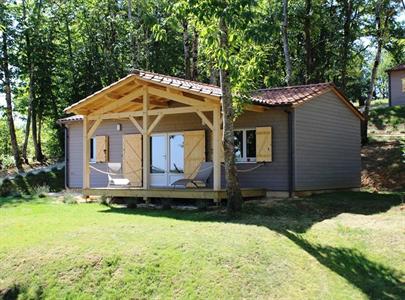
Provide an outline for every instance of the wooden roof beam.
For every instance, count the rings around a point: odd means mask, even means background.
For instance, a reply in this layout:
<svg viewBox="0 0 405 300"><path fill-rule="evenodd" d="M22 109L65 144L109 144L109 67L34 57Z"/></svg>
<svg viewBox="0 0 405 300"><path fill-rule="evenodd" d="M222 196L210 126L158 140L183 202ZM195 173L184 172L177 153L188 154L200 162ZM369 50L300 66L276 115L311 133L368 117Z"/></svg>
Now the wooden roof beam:
<svg viewBox="0 0 405 300"><path fill-rule="evenodd" d="M141 96L143 92L143 88L137 88L137 89L117 100L112 100L112 102L102 107L91 113L90 112L90 116L99 115L101 115L111 111L115 109L117 109L128 103L132 101L136 98Z"/></svg>
<svg viewBox="0 0 405 300"><path fill-rule="evenodd" d="M173 93L166 90L163 90L149 86L148 90L151 95L154 95L178 102L188 105L193 106L209 106L208 104L202 101L189 97L183 95L183 94L178 93Z"/></svg>

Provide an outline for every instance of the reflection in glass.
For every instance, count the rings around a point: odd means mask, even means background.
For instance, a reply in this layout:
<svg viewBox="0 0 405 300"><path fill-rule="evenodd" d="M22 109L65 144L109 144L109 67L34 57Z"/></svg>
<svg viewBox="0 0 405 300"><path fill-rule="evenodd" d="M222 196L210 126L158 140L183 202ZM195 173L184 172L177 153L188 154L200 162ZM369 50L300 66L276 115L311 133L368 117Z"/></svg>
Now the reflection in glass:
<svg viewBox="0 0 405 300"><path fill-rule="evenodd" d="M171 135L169 136L170 158L170 172L173 173L183 173L184 171L184 136L182 135Z"/></svg>
<svg viewBox="0 0 405 300"><path fill-rule="evenodd" d="M243 155L243 131L241 131L237 130L239 131L234 131L234 144L235 150L234 148L236 162L237 161L239 161L242 159Z"/></svg>
<svg viewBox="0 0 405 300"><path fill-rule="evenodd" d="M248 161L252 161L253 160L251 159L256 157L256 131L254 130L247 130L246 133L246 156Z"/></svg>
<svg viewBox="0 0 405 300"><path fill-rule="evenodd" d="M151 143L150 147L151 151L151 168L150 172L155 174L158 173L165 173L166 167L166 136L162 135L158 135L156 136L152 136L151 139Z"/></svg>

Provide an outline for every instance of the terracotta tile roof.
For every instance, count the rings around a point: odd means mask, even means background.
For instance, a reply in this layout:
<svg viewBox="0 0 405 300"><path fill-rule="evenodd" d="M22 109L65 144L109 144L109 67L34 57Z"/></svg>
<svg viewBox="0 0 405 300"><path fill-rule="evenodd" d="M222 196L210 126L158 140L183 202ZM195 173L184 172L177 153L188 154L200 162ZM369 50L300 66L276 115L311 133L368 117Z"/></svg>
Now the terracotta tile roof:
<svg viewBox="0 0 405 300"><path fill-rule="evenodd" d="M273 106L288 105L297 104L308 100L316 96L320 95L334 87L334 85L330 83L321 83L317 84L314 84L295 86L264 89L257 90L252 93L253 102L259 103L264 105Z"/></svg>
<svg viewBox="0 0 405 300"><path fill-rule="evenodd" d="M83 120L83 116L81 115L74 115L72 116L60 119L56 122L59 124L63 124L76 121L80 121Z"/></svg>
<svg viewBox="0 0 405 300"><path fill-rule="evenodd" d="M64 109L65 113L66 112L75 107L98 95L119 84L124 81L131 80L134 78L139 78L143 80L148 81L159 84L169 85L183 90L186 92L188 91L197 92L202 94L209 95L217 97L221 97L222 93L220 87L213 85L179 78L156 73L140 70L133 70L130 74L96 92L77 102Z"/></svg>
<svg viewBox="0 0 405 300"><path fill-rule="evenodd" d="M334 91L357 114L362 118L361 114L344 96L332 83L321 83L317 84L313 84L265 89L257 90L251 93L253 104L268 106L289 106L305 102L330 90ZM172 86L187 91L191 91L203 94L210 95L221 98L222 94L220 87L213 85L179 78L140 70L134 70L129 75L76 103L65 109L66 111L105 91L119 83L135 78L160 84ZM71 117L58 120L60 124L82 120L82 116L76 115Z"/></svg>
<svg viewBox="0 0 405 300"><path fill-rule="evenodd" d="M153 82L162 84L169 85L182 89L186 91L189 90L200 93L208 95L218 96L219 97L223 95L219 86L213 85L179 78L145 71L141 70L133 70L132 74L136 75L145 80Z"/></svg>
<svg viewBox="0 0 405 300"><path fill-rule="evenodd" d="M404 64L400 64L392 68L386 70L386 72L390 72L395 71L405 70L405 62Z"/></svg>

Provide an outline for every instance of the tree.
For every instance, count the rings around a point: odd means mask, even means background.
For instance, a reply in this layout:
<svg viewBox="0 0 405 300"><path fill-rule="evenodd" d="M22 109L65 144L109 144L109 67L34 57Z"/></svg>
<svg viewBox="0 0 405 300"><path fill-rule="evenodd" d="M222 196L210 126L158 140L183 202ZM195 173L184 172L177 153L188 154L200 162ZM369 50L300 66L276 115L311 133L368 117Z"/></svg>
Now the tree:
<svg viewBox="0 0 405 300"><path fill-rule="evenodd" d="M311 23L312 13L313 8L312 7L312 0L305 0L305 8L304 27L305 49L305 57L306 71L305 82L307 83L312 82L313 66L313 57L312 34L312 27Z"/></svg>
<svg viewBox="0 0 405 300"><path fill-rule="evenodd" d="M226 65L222 65L220 68L220 82L222 93L223 132L223 138L225 170L225 176L227 184L227 200L228 198L227 207L228 215L232 217L242 210L242 203L243 201L236 170L234 148L235 150L234 137L234 125L233 127L234 115L233 102L231 90L231 85L229 71ZM219 46L226 58L229 58L229 47L228 26L224 17L220 17L219 21L220 39Z"/></svg>
<svg viewBox="0 0 405 300"><path fill-rule="evenodd" d="M8 35L9 21L6 16L7 12L3 2L0 7L1 11L2 41L2 52L3 90L5 94L6 104L6 112L9 130L12 149L13 154L16 167L19 171L23 171L22 163L16 134L13 116L12 94L11 85L11 73L9 67L9 57L8 50L9 46Z"/></svg>
<svg viewBox="0 0 405 300"><path fill-rule="evenodd" d="M255 80L258 74L258 66L261 65L264 51L254 44L254 30L249 27L254 16L254 9L255 1L245 0L231 1L223 0L214 3L208 0L200 1L189 1L191 10L199 24L200 33L199 40L202 45L202 54L207 60L207 65L211 74L213 70L219 70L222 97L223 139L225 172L227 195L227 213L230 218L236 217L242 209L242 197L235 164L234 125L234 119L241 111L248 92L253 88Z"/></svg>
<svg viewBox="0 0 405 300"><path fill-rule="evenodd" d="M392 18L394 14L394 11L389 0L382 1L377 1L375 5L375 38L377 46L370 78L369 86L366 103L365 102L364 116L365 120L362 124L362 144L368 143L368 126L369 112L372 98L374 94L375 88L375 83L380 62L381 58L381 53L384 46L386 42L389 27L389 23Z"/></svg>
<svg viewBox="0 0 405 300"><path fill-rule="evenodd" d="M285 80L287 85L289 86L291 82L292 72L291 58L290 56L288 40L288 0L283 0L283 21L282 28L283 44L283 48L285 60L285 64L286 76Z"/></svg>

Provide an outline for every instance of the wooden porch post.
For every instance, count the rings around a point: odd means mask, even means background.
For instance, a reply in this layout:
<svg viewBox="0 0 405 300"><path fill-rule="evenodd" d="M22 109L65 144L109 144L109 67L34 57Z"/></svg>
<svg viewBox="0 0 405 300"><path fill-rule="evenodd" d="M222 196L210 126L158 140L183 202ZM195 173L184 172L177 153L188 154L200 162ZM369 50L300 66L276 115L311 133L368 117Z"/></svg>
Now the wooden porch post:
<svg viewBox="0 0 405 300"><path fill-rule="evenodd" d="M144 190L149 188L149 183L150 161L150 134L148 134L149 114L148 116L149 104L149 98L148 87L144 87L143 98L143 133L142 131L143 137L143 173L143 186Z"/></svg>
<svg viewBox="0 0 405 300"><path fill-rule="evenodd" d="M221 136L221 128L220 130L221 118L220 107L216 106L213 111L213 187L215 191L217 191L221 189L221 164L220 158Z"/></svg>
<svg viewBox="0 0 405 300"><path fill-rule="evenodd" d="M82 185L83 189L88 189L90 186L90 170L89 166L90 154L90 142L88 134L88 120L87 116L83 116L83 143L82 141L83 147L83 183Z"/></svg>

